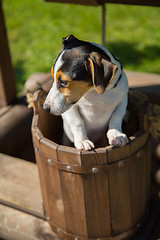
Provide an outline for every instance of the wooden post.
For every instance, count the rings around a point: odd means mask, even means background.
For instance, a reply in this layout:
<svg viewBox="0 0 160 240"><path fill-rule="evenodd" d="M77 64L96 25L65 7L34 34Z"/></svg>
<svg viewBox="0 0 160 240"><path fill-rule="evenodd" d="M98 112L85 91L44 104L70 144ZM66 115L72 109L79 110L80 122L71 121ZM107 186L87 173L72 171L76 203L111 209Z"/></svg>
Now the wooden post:
<svg viewBox="0 0 160 240"><path fill-rule="evenodd" d="M9 104L13 103L13 102L16 98L16 86L13 69L12 66L10 54L8 44L6 31L4 17L2 7L2 0L0 0L0 107L6 106Z"/></svg>
<svg viewBox="0 0 160 240"><path fill-rule="evenodd" d="M105 32L106 34L105 28L106 30L106 17L105 19L106 15L106 8L105 4L106 3L102 4L102 44L105 48L106 41Z"/></svg>

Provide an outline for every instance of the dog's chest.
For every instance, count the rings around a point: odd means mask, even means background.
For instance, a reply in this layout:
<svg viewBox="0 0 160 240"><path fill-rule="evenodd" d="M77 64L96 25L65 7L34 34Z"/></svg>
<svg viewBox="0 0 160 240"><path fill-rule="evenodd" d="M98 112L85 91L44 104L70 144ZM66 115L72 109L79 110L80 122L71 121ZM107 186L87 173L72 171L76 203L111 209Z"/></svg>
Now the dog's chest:
<svg viewBox="0 0 160 240"><path fill-rule="evenodd" d="M88 92L80 99L79 103L78 101L78 106L80 114L85 124L85 126L88 131L94 129L101 129L106 128L106 126L117 104L118 99L119 99L116 93L118 91L114 90L113 90L106 92L102 95L97 94L96 90L92 90Z"/></svg>

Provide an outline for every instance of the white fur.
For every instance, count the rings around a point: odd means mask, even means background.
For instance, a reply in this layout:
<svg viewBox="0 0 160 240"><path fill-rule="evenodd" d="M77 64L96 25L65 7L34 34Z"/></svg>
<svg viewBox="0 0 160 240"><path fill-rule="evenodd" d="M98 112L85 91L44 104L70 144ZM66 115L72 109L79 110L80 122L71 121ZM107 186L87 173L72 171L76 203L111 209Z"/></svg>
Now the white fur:
<svg viewBox="0 0 160 240"><path fill-rule="evenodd" d="M126 135L122 133L121 124L126 111L127 101L128 84L126 76L123 71L122 77L115 88L106 91L100 96L93 87L90 91L89 91L73 106L67 111L62 114L64 125L64 129L66 134L70 140L74 143L76 148L83 148L87 150L91 149L94 144L92 143L101 138L108 128L107 136L109 140L109 144L118 145L125 145L128 141ZM92 142L88 147L83 146L85 141L90 139Z"/></svg>
<svg viewBox="0 0 160 240"><path fill-rule="evenodd" d="M50 106L50 112L55 115L59 115L63 113L63 112L67 110L66 107L64 100L64 98L63 94L61 94L57 87L57 85L56 81L54 81L52 86L45 101L45 104ZM57 72L63 64L64 63L62 59L62 54L63 56L64 50L60 55L55 64L54 69L54 79L56 79L56 76Z"/></svg>

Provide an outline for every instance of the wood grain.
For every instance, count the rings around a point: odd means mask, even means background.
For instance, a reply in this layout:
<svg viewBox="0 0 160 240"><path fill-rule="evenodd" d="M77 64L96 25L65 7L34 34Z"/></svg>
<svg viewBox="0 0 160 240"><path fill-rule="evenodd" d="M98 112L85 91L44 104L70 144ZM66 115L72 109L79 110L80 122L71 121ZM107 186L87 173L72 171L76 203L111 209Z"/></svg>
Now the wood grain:
<svg viewBox="0 0 160 240"><path fill-rule="evenodd" d="M16 97L16 86L14 74L12 66L10 54L8 44L7 35L6 31L4 18L2 6L2 1L0 0L0 44L0 107L2 107L12 103L15 101Z"/></svg>
<svg viewBox="0 0 160 240"><path fill-rule="evenodd" d="M44 1L50 2L54 2L67 3L87 5L95 6L100 5L105 3L122 4L138 5L153 6L160 6L160 4L159 0L151 0L153 1L147 0L139 0L141 1L137 0L91 0L87 1L83 0L68 0L70 1L64 0L46 0Z"/></svg>
<svg viewBox="0 0 160 240"><path fill-rule="evenodd" d="M47 221L44 220L18 210L4 205L0 204L0 238L10 240L60 240L52 231L50 226Z"/></svg>
<svg viewBox="0 0 160 240"><path fill-rule="evenodd" d="M45 125L45 120L48 125L48 130L52 121L48 121L44 114L42 118L43 124L39 124L37 119L34 122L33 140L37 139L34 145L39 144L39 152L36 152L37 160L39 167L40 177L45 209L53 230L59 231L60 235L72 239L76 236L82 238L95 238L124 239L128 236L133 234L137 229L137 225L145 215L149 197L150 181L150 152L148 143L149 133L143 130L136 133L130 140L129 144L121 148L117 148L110 146L89 151L81 151L71 147L63 146L49 140L45 137L37 137ZM39 109L34 112L42 116ZM82 168L84 171L75 171ZM85 171L89 168L89 172ZM107 168L107 171L103 171Z"/></svg>
<svg viewBox="0 0 160 240"><path fill-rule="evenodd" d="M109 193L108 195L109 189L108 174L100 174L97 173L93 174L87 175L83 177L84 190L85 206L87 225L88 236L97 238L95 237L109 236L111 235L110 214ZM98 152L92 151L89 152L85 151L82 152L82 160L83 166L88 165L96 165L107 164L107 156L105 148L103 149L99 149Z"/></svg>
<svg viewBox="0 0 160 240"><path fill-rule="evenodd" d="M36 164L32 163L19 159L2 154L0 154L0 203L2 203L13 207L29 213L40 217L44 218L42 206L42 200L40 188L39 183L38 173Z"/></svg>

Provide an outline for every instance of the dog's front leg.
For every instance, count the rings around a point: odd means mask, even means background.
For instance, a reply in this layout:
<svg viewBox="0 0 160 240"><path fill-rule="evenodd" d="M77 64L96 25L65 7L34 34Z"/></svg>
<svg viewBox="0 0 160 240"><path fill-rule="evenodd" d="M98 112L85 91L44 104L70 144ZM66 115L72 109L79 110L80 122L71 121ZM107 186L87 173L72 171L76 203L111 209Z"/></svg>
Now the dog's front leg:
<svg viewBox="0 0 160 240"><path fill-rule="evenodd" d="M75 146L78 150L79 149L89 150L95 147L93 142L88 139L86 132L84 123L82 118L81 117L77 106L73 106L73 107L64 113L63 112L62 116L64 123L64 129L67 136L70 140L72 143L73 141Z"/></svg>
<svg viewBox="0 0 160 240"><path fill-rule="evenodd" d="M116 108L111 117L109 121L109 126L108 130L107 135L109 142L110 145L119 146L123 146L128 143L128 139L126 135L122 131L122 123L124 116L126 112L126 109L128 101L128 96L125 96L121 102Z"/></svg>

